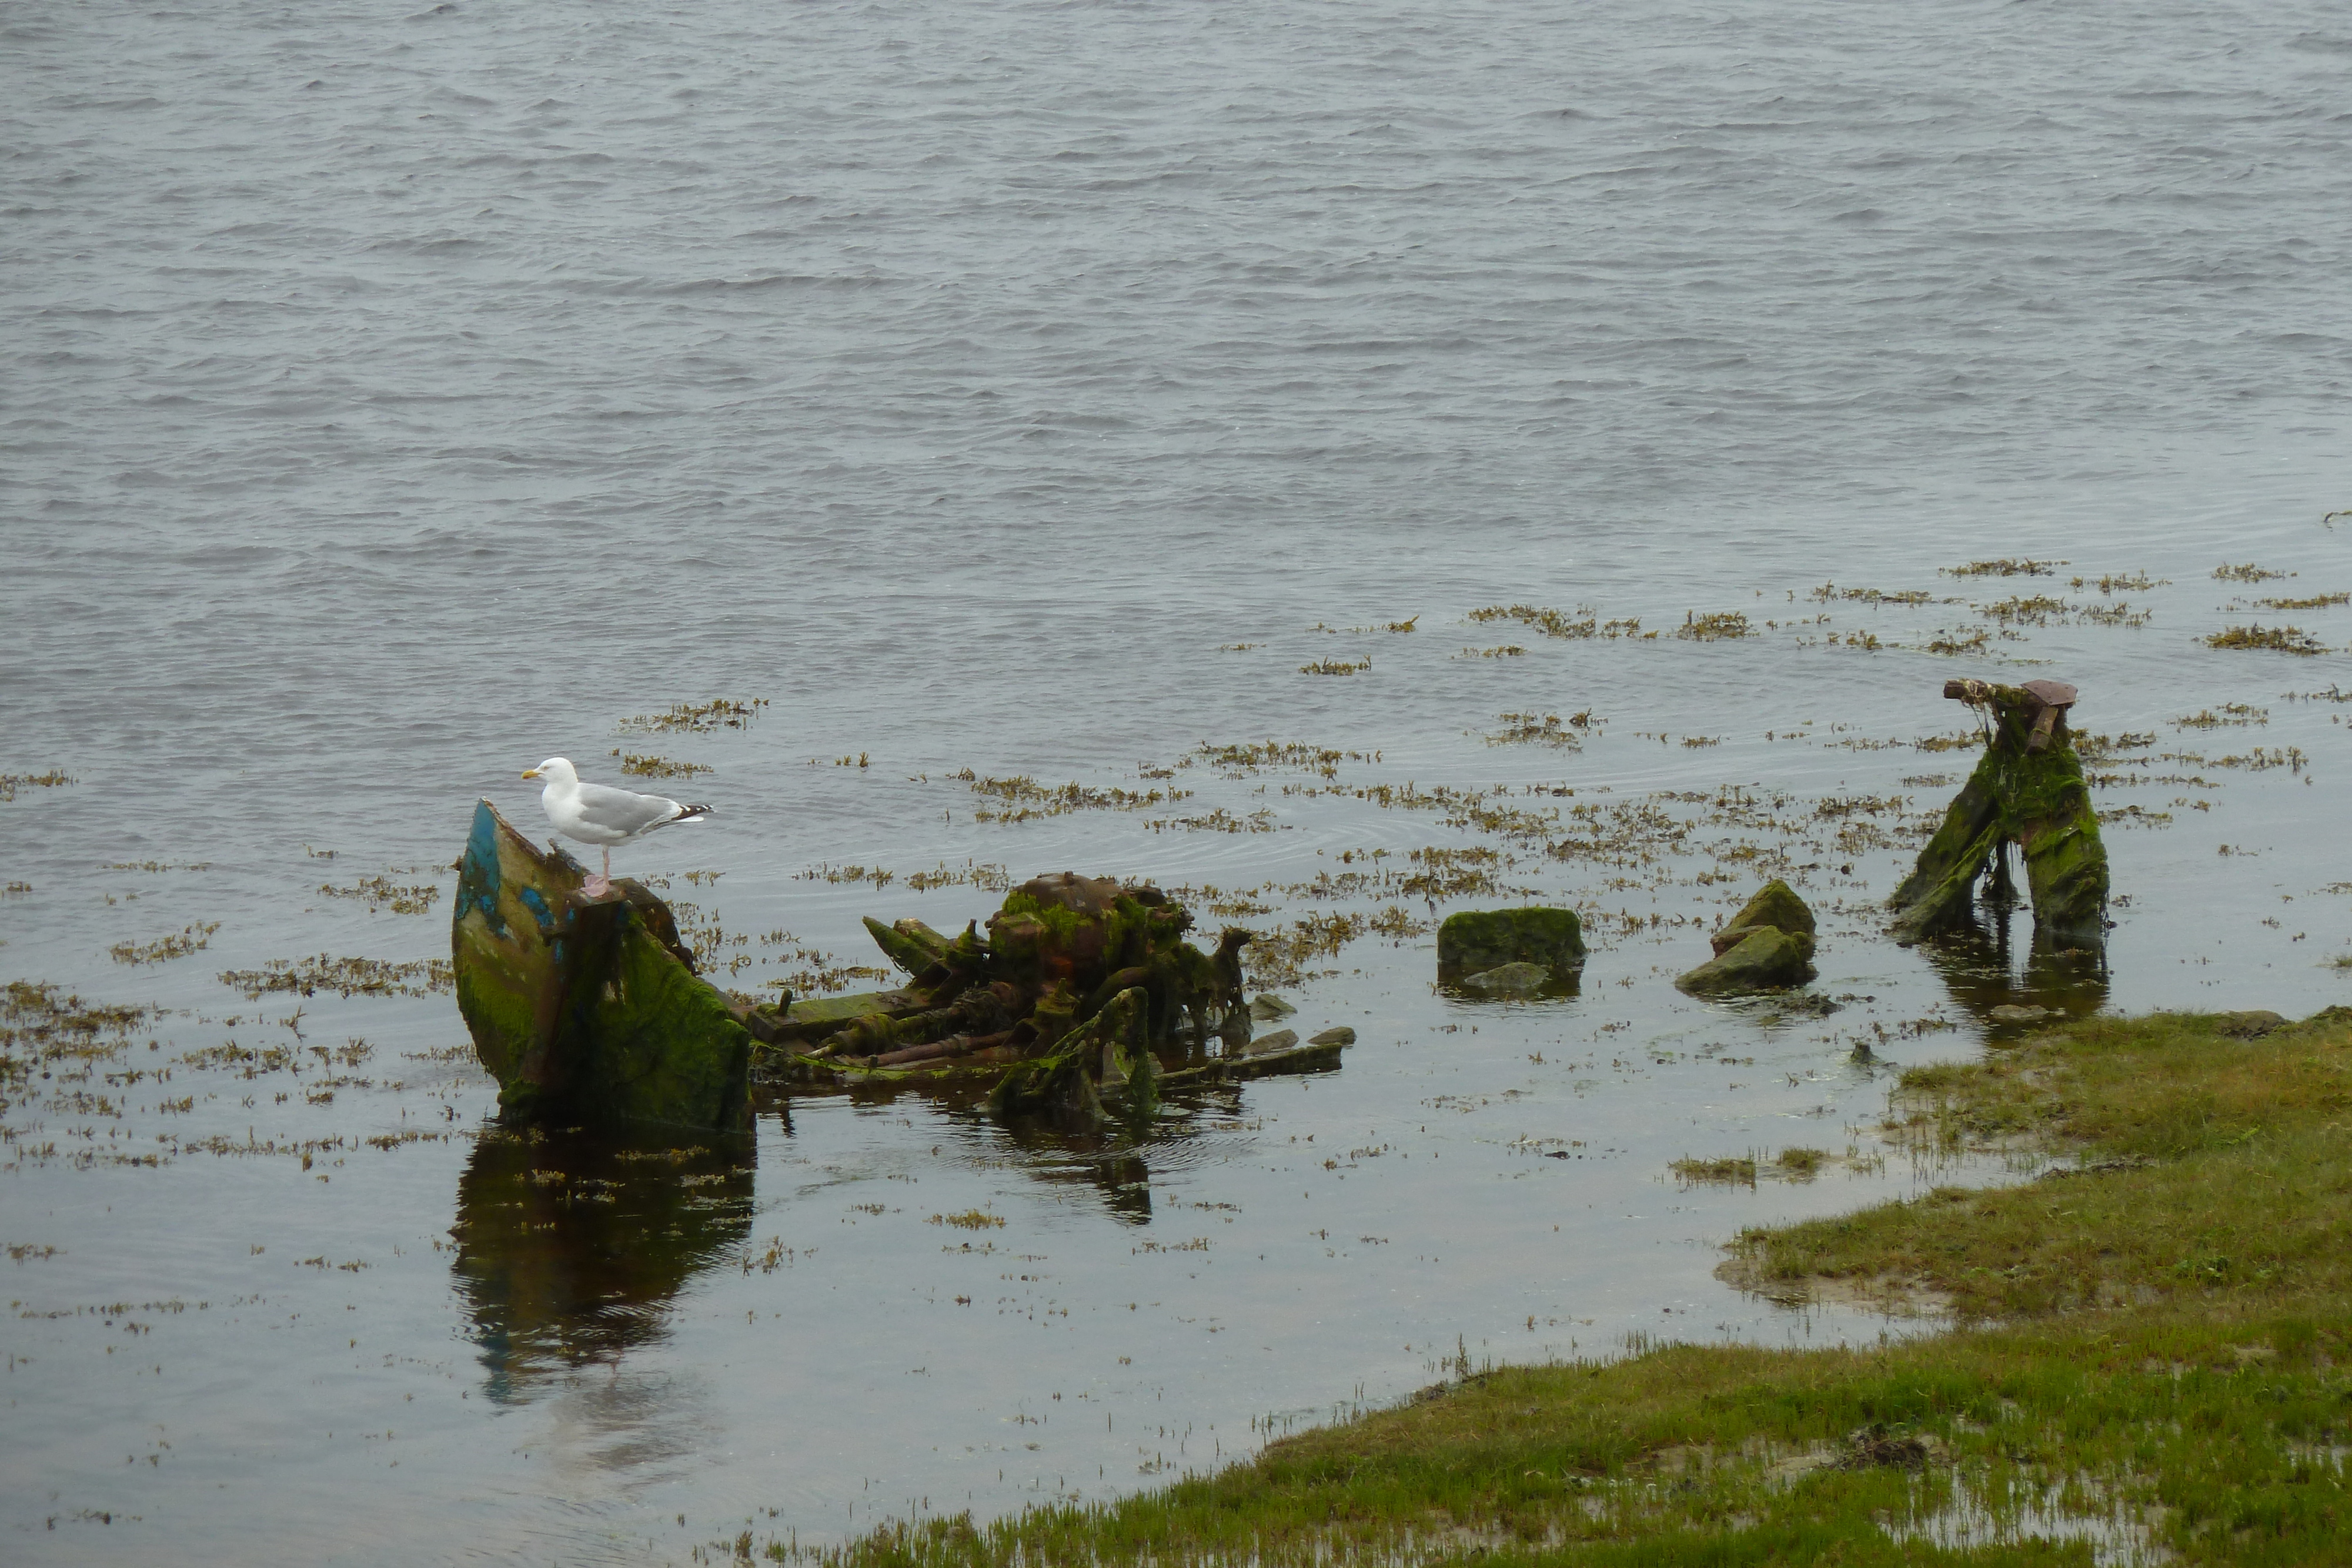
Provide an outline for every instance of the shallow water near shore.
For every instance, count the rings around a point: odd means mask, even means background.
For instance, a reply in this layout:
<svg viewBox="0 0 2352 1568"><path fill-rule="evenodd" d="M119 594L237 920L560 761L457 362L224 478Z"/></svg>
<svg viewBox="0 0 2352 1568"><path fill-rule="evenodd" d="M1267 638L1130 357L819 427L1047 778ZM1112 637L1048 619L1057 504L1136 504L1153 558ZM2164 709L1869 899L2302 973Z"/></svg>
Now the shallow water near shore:
<svg viewBox="0 0 2352 1568"><path fill-rule="evenodd" d="M1739 1228L2032 1170L1882 1141L1890 1071L2000 1045L1992 1007L2276 1009L2352 1002L2352 856L2341 830L2352 638L2352 133L2339 110L2352 35L2324 7L2175 6L2122 22L2050 9L1480 12L1019 5L532 13L460 4L415 12L88 9L5 25L18 180L1 250L0 434L10 570L0 581L0 953L20 1035L0 1124L0 1232L9 1250L0 1527L9 1561L647 1561L737 1540L819 1542L887 1519L1120 1496L1491 1361L1618 1353L1664 1338L1823 1344L1922 1325L1744 1297L1712 1273ZM1358 1030L1339 1070L1183 1099L1148 1130L1067 1141L912 1095L772 1100L742 1146L644 1149L504 1133L434 961L474 800L544 831L523 769L549 755L718 809L615 857L677 902L715 980L749 992L880 960L858 917L984 918L1003 881L1062 869L1146 878L1266 935L1258 981L1299 1007L1286 1027ZM2029 964L2026 939L1898 949L1880 907L1975 758L1949 676L2073 681L2118 896L2104 977ZM1531 900L1577 907L1594 950L1573 995L1483 1002L1435 988L1432 926L1447 910ZM1672 989L1722 916L1777 874L1822 915L1819 1006L1701 1004ZM1754 1154L1755 1186L1678 1183L1674 1160ZM2211 647L2215 632L2292 626L2318 653ZM719 697L748 706L698 727L641 721Z"/></svg>

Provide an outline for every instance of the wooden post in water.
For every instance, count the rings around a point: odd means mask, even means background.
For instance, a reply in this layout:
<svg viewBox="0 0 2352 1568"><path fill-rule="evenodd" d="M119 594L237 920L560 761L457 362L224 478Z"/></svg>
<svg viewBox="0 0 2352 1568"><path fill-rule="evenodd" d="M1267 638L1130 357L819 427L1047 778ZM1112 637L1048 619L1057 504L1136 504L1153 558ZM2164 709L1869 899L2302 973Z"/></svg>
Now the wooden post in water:
<svg viewBox="0 0 2352 1568"><path fill-rule="evenodd" d="M2009 842L2019 846L2035 920L2035 946L2045 949L2097 948L2104 944L2109 873L2096 820L2066 720L2077 688L2053 680L2012 686L1969 679L1947 682L1943 695L1967 704L1985 716L1989 727L1985 753L1910 874L1892 897L1896 938L1906 945L1952 928L1967 921L1975 883Z"/></svg>

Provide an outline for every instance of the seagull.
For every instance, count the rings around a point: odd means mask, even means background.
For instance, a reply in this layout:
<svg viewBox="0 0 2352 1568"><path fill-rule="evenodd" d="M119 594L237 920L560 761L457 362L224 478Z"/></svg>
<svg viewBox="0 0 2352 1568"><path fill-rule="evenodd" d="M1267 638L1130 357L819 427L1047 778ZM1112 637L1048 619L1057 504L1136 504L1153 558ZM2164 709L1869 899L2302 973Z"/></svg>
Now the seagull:
<svg viewBox="0 0 2352 1568"><path fill-rule="evenodd" d="M610 891L610 850L613 845L630 842L672 822L695 822L709 816L714 808L582 781L570 759L556 756L520 774L523 779L545 779L541 803L552 826L563 836L604 849L604 873L590 878L582 890L591 897L601 897Z"/></svg>

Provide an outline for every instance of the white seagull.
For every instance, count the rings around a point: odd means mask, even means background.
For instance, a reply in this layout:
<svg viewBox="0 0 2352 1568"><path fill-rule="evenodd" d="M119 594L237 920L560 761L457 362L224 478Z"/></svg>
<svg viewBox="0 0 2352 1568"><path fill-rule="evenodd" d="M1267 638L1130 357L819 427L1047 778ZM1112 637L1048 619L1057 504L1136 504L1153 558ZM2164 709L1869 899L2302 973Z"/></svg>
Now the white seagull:
<svg viewBox="0 0 2352 1568"><path fill-rule="evenodd" d="M590 878L582 890L593 898L610 892L610 848L614 845L630 842L670 823L698 821L712 814L709 805L688 805L670 799L582 781L570 759L556 756L520 774L523 779L545 779L541 807L558 833L604 849L604 873Z"/></svg>

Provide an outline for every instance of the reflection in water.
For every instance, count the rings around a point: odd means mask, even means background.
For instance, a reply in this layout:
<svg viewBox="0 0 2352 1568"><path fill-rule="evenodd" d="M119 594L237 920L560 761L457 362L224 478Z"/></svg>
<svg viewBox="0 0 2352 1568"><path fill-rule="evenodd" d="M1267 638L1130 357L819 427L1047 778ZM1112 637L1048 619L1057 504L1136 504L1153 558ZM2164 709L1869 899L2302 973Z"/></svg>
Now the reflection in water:
<svg viewBox="0 0 2352 1568"><path fill-rule="evenodd" d="M1227 1081L1171 1081L1162 1088L1156 1109L1145 1115L1116 1115L1105 1124L1076 1124L1048 1111L1001 1116L983 1108L992 1077L960 1077L937 1083L894 1082L865 1082L837 1092L860 1108L879 1108L909 1099L948 1113L944 1124L975 1158L1009 1168L1049 1186L1091 1186L1100 1193L1104 1213L1125 1223L1146 1225L1153 1218L1152 1176L1228 1156L1223 1136L1246 1122L1242 1084ZM1223 1049L1213 1040L1154 1050L1162 1073L1176 1073L1214 1060ZM792 1099L813 1093L754 1088L754 1105L762 1114L780 1113ZM1318 1077L1340 1069L1338 1058L1287 1071L1290 1077ZM1492 1002L1492 998L1465 992L1475 1001ZM1002 1158L1010 1148L1018 1157L1008 1162Z"/></svg>
<svg viewBox="0 0 2352 1568"><path fill-rule="evenodd" d="M1045 1183L1088 1183L1101 1191L1106 1212L1112 1218L1131 1224L1147 1224L1152 1217L1150 1170L1131 1134L1076 1134L1061 1132L1041 1118L1014 1123L1006 1129L1010 1143L1024 1155L1024 1174Z"/></svg>
<svg viewBox="0 0 2352 1568"><path fill-rule="evenodd" d="M2095 1013L2107 1001L2110 977L2104 949L2093 947L2052 948L2036 941L2024 946L2022 969L2014 963L2019 947L2012 936L2013 919L2032 920L1997 880L1965 925L1919 946L1957 1002L1986 1027L1998 1031L2016 1027L2016 1021L1994 1017L1995 1008L2038 1007L2068 1019Z"/></svg>
<svg viewBox="0 0 2352 1568"><path fill-rule="evenodd" d="M707 1146L661 1147L577 1134L518 1134L492 1128L482 1135L458 1183L454 1273L468 1304L494 1400L517 1400L537 1378L589 1364L617 1365L624 1352L661 1339L671 1301L697 1273L739 1256L751 1233L755 1146L750 1138L713 1139Z"/></svg>
<svg viewBox="0 0 2352 1568"><path fill-rule="evenodd" d="M1437 991L1455 1002L1504 1004L1537 1000L1574 999L1580 996L1581 970L1575 968L1555 968L1536 984L1517 988L1493 988L1465 985L1459 977L1441 971L1437 980Z"/></svg>

